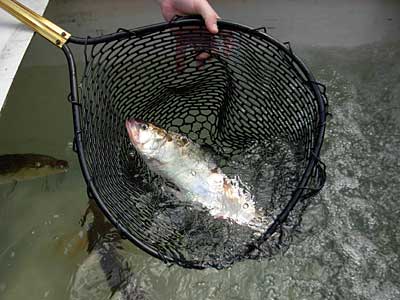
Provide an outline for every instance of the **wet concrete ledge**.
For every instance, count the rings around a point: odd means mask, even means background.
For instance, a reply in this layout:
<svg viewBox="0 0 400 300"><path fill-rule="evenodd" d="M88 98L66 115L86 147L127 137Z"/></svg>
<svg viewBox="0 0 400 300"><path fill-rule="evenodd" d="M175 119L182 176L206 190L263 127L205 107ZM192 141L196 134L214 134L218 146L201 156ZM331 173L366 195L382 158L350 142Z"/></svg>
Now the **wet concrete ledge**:
<svg viewBox="0 0 400 300"><path fill-rule="evenodd" d="M25 52L28 47L34 32L28 28L12 16L0 8L0 113L4 103L8 92ZM39 14L42 15L48 3L48 0L24 0L19 1Z"/></svg>

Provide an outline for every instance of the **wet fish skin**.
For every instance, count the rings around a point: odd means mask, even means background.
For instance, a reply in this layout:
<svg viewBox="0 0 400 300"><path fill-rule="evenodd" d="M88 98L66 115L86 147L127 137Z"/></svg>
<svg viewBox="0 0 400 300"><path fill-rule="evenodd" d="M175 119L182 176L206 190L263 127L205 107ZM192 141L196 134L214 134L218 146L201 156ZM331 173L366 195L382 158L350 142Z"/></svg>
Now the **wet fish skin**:
<svg viewBox="0 0 400 300"><path fill-rule="evenodd" d="M177 133L169 132L150 123L138 120L132 119L126 121L126 126L131 142L146 163L149 169L173 183L180 189L175 195L184 199L199 203L208 209L210 214L216 218L229 219L241 225L247 225L261 232L265 229L262 215L255 207L252 195L240 186L240 180L228 178L200 146L184 136Z"/></svg>
<svg viewBox="0 0 400 300"><path fill-rule="evenodd" d="M39 154L27 153L25 154L10 154L0 155L0 184L23 181L63 173L67 171L69 167L68 162L64 160L60 160L50 156Z"/></svg>

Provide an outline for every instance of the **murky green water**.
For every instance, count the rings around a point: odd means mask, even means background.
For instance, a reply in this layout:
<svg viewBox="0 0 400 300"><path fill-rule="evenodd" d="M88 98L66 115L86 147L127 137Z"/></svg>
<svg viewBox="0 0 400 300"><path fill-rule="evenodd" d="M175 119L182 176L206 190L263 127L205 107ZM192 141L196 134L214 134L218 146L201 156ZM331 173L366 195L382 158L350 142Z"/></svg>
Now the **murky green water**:
<svg viewBox="0 0 400 300"><path fill-rule="evenodd" d="M220 271L211 269L200 271L167 266L127 243L123 243L127 259L138 283L145 292L146 299L400 299L400 235L398 228L400 185L400 101L400 66L400 43L378 44L351 49L334 48L298 49L298 53L305 59L318 79L327 85L333 117L329 123L323 154L328 169L328 180L325 188L313 201L304 214L301 230L286 253L279 254L268 260L240 262L228 269ZM11 194L9 186L0 186L0 298L9 300L24 299L70 299L75 274L87 256L84 236L79 221L87 205L85 187L75 155L71 150L72 130L70 107L66 100L67 90L67 72L64 66L22 67L19 71L0 119L0 153L42 153L68 160L72 168L67 174L18 184ZM82 293L82 299L89 299L90 293Z"/></svg>

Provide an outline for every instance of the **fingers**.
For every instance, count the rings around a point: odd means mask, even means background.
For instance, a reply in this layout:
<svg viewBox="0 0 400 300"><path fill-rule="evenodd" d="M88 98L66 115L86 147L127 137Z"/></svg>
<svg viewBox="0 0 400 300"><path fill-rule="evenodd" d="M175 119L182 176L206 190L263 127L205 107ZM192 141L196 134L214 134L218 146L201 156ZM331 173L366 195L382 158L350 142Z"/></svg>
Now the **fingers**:
<svg viewBox="0 0 400 300"><path fill-rule="evenodd" d="M209 59L211 56L211 54L206 52L203 52L199 54L195 57L196 63L196 65L199 70L201 70L205 64L207 59Z"/></svg>
<svg viewBox="0 0 400 300"><path fill-rule="evenodd" d="M204 52L201 53L196 56L196 60L201 61L207 60L211 56L210 53Z"/></svg>
<svg viewBox="0 0 400 300"><path fill-rule="evenodd" d="M217 13L215 11L206 0L197 0L195 4L195 10L202 16L205 21L206 26L209 31L214 34L218 33L217 20L219 17Z"/></svg>
<svg viewBox="0 0 400 300"><path fill-rule="evenodd" d="M161 11L163 16L166 21L170 21L177 13L177 12L172 1L160 0L159 0Z"/></svg>
<svg viewBox="0 0 400 300"><path fill-rule="evenodd" d="M176 15L181 15L200 14L204 20L207 29L210 33L214 34L218 33L217 20L220 17L210 5L207 0L159 0L161 7L162 13L165 19L168 20L172 19ZM179 74L185 70L185 61L187 53L186 49L190 46L194 47L197 53L195 57L197 67L201 68L211 56L213 51L213 36L207 35L201 36L207 40L196 40L196 38L191 38L186 33L186 36L182 36L182 32L178 31L173 32L176 39L176 69Z"/></svg>
<svg viewBox="0 0 400 300"><path fill-rule="evenodd" d="M205 21L206 26L208 31L214 34L218 33L217 20L219 17L218 15L208 2L207 0L159 0L160 5L162 13L164 17L167 21L171 20L175 15L181 15L200 14Z"/></svg>

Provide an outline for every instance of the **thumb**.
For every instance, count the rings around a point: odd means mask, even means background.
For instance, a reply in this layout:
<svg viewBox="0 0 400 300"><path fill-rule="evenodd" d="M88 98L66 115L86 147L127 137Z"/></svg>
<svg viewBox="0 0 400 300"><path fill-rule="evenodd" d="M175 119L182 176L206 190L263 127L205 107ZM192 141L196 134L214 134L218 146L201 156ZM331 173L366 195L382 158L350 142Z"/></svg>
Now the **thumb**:
<svg viewBox="0 0 400 300"><path fill-rule="evenodd" d="M198 11L201 15L205 21L206 26L209 31L214 34L218 33L217 20L218 16L214 9L213 9L207 1L198 1L201 3L198 8Z"/></svg>

